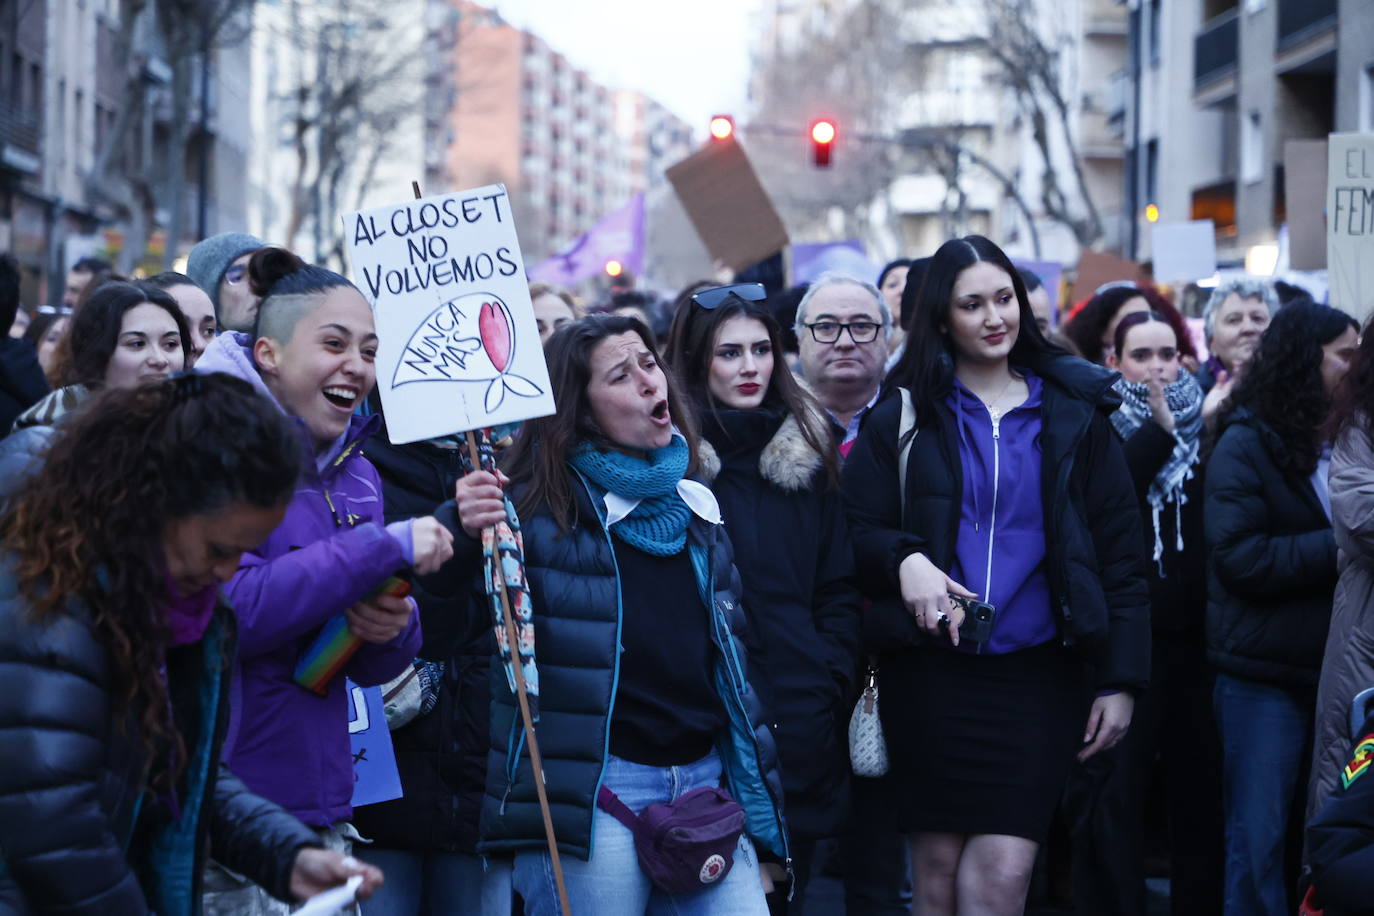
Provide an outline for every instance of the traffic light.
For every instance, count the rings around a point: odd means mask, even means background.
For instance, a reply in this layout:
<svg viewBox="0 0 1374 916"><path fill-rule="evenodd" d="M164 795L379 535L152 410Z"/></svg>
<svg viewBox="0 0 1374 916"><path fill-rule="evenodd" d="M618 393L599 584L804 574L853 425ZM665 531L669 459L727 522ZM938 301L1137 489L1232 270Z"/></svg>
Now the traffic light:
<svg viewBox="0 0 1374 916"><path fill-rule="evenodd" d="M709 127L709 131L712 139L719 142L730 139L733 135L735 127L733 117L724 114L712 117Z"/></svg>
<svg viewBox="0 0 1374 916"><path fill-rule="evenodd" d="M812 150L813 164L818 167L829 167L831 163L831 151L837 132L835 124L832 120L822 118L812 122L810 129L810 139Z"/></svg>

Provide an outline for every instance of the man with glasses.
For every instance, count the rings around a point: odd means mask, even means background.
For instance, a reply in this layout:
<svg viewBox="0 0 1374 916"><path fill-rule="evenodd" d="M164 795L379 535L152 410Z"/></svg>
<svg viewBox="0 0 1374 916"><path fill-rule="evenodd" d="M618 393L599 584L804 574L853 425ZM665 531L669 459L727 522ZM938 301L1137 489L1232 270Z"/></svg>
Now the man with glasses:
<svg viewBox="0 0 1374 916"><path fill-rule="evenodd" d="M891 312L878 289L869 283L839 274L825 273L812 284L798 306L795 322L802 374L835 424L840 453L846 457L856 437L863 414L876 402L889 349L888 342L892 329Z"/></svg>
<svg viewBox="0 0 1374 916"><path fill-rule="evenodd" d="M211 299L220 331L238 331L252 333L260 299L252 293L247 274L247 266L252 254L267 245L262 240L249 234L232 232L217 235L203 240L193 247L188 257L186 273Z"/></svg>

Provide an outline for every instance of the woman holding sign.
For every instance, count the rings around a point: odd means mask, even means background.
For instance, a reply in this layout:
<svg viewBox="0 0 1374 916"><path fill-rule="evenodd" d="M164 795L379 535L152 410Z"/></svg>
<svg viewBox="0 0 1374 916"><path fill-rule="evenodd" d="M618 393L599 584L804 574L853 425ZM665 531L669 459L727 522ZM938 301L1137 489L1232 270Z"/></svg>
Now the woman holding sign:
<svg viewBox="0 0 1374 916"><path fill-rule="evenodd" d="M333 848L347 850L356 833L348 822L354 779L344 678L336 675L310 689L295 680L296 667L320 630L342 615L348 632L363 642L341 671L361 687L383 683L402 671L416 655L421 639L413 601L379 592L388 578L404 571L432 572L451 555L451 536L431 517L384 525L380 482L360 448L379 421L353 415L374 386L377 339L371 309L361 294L344 276L305 263L285 249L267 248L253 254L248 271L254 293L262 297L253 336L232 332L216 338L196 365L196 372L223 372L246 380L294 420L300 439L300 482L282 523L267 540L248 552L224 592L240 620L239 668L225 759L252 789L296 814ZM225 871L212 869L207 881L207 910L239 913L271 912L262 890Z"/></svg>
<svg viewBox="0 0 1374 916"><path fill-rule="evenodd" d="M5 687L0 716L6 747L0 769L0 910L6 913L127 914L193 914L201 910L197 891L207 850L284 900L302 899L361 873L364 896L380 883L381 873L323 849L315 834L277 806L251 793L221 762L236 631L235 615L218 598L219 585L235 572L239 554L263 539L279 523L296 486L294 431L247 385L225 377L186 376L137 388L115 388L89 396L90 407L64 421L45 460L0 517L0 669Z"/></svg>
<svg viewBox="0 0 1374 916"><path fill-rule="evenodd" d="M666 911L688 914L766 914L757 855L785 862L788 856L775 751L756 696L745 680L739 581L714 496L690 477L697 465L693 420L659 363L650 331L632 317L595 316L561 328L545 348L559 414L527 421L503 461L509 481L478 471L458 481L455 500L437 514L455 530L456 559L445 570L449 593L479 584L481 529L505 518L502 484L506 484L520 514L534 625L533 640L521 639L520 661L537 666L540 689L537 734L572 912L624 916ZM514 881L529 914L556 914L558 899L516 701L505 677L493 681L492 724L481 850L489 854L515 853ZM703 844L669 853L642 849L630 825L694 820Z"/></svg>

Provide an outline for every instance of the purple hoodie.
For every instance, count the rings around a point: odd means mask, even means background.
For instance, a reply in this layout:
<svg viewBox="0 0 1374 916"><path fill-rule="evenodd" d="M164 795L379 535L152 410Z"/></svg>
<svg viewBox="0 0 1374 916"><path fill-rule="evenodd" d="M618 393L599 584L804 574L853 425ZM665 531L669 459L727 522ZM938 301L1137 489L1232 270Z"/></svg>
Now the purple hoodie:
<svg viewBox="0 0 1374 916"><path fill-rule="evenodd" d="M1041 412L1042 380L1028 372L1026 379L1030 393L1025 402L1001 416L996 431L987 407L957 379L947 401L958 429L963 482L960 523L950 576L996 608L992 634L982 651L997 654L1033 647L1054 639L1057 633L1045 565L1046 551L1042 489Z"/></svg>
<svg viewBox="0 0 1374 916"><path fill-rule="evenodd" d="M302 476L284 519L264 544L242 557L240 570L222 589L239 622L238 660L223 758L251 790L286 808L310 826L325 826L350 817L354 775L348 728L348 704L343 677L336 677L322 698L295 684L292 677L298 657L324 623L375 591L387 577L410 566L410 547L403 533L392 533L384 526L381 487L376 470L361 453L361 444L378 424L378 418L355 418L321 471L302 428ZM422 636L413 604L410 624L393 642L383 645L364 644L344 670L360 686L381 684L400 673L419 651ZM196 372L223 372L247 381L275 402L252 362L248 334L225 333L214 340L196 364Z"/></svg>

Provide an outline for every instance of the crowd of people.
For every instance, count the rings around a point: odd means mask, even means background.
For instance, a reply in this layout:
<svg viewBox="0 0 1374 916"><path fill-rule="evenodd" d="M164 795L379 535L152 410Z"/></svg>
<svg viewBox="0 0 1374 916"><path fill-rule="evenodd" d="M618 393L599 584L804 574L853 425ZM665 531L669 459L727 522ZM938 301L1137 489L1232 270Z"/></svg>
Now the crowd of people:
<svg viewBox="0 0 1374 916"><path fill-rule="evenodd" d="M894 260L872 280L829 273L798 289L703 280L666 302L624 287L593 308L544 283L529 288L558 411L497 434L497 470L467 470L461 435L393 445L375 383L378 336L368 301L346 277L243 233L201 241L181 272L125 279L91 258L74 265L60 306L21 310L15 263L0 256L0 429L0 909L18 913L278 914L350 880L367 914L478 913L578 914L1018 914L1033 902L1090 914L1144 915L1149 877L1168 876L1172 914L1365 913L1374 881L1374 639L1374 342L1349 315L1254 278L1227 279L1210 293L1198 341L1166 292L1145 283L1109 284L1061 315L1056 293L983 236L951 239L928 257ZM384 689L402 796L355 808L347 680ZM516 513L532 620L514 647L494 634L484 534ZM511 669L537 671L542 786L537 786ZM327 678L304 677L303 660L326 631L352 640ZM878 716L882 750L855 773L851 745L860 713Z"/></svg>

